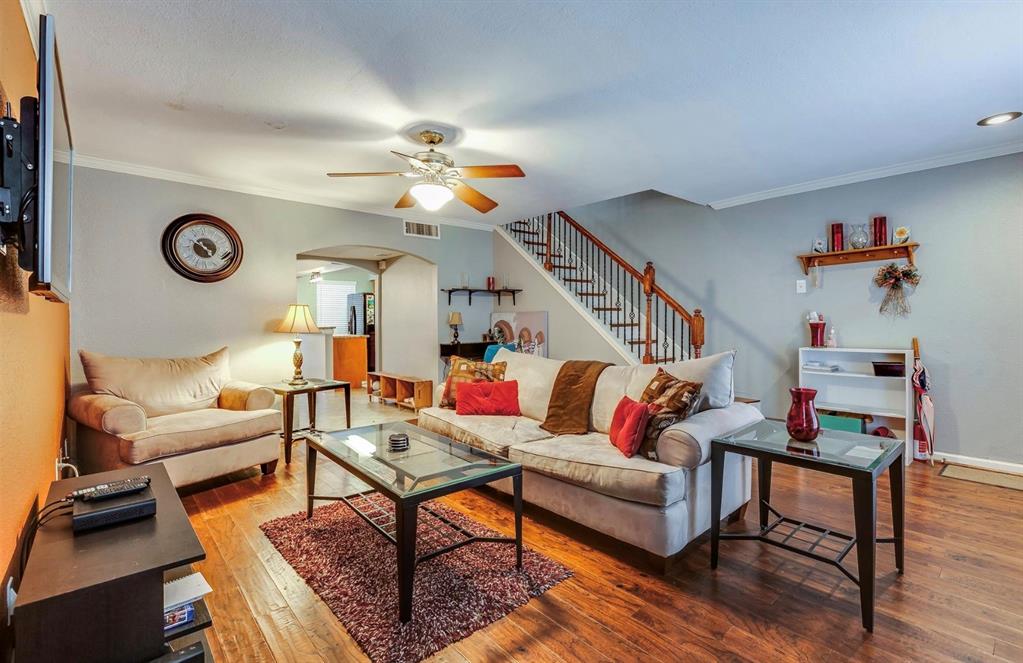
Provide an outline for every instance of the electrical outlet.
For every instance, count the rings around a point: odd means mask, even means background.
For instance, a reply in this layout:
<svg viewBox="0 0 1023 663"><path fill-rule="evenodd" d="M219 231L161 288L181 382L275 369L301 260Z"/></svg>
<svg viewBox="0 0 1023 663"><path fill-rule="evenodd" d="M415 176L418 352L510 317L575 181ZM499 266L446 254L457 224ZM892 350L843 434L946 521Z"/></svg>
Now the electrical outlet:
<svg viewBox="0 0 1023 663"><path fill-rule="evenodd" d="M5 586L4 593L4 597L6 612L6 618L7 626L10 626L17 596L13 586L14 584L14 577L9 577Z"/></svg>
<svg viewBox="0 0 1023 663"><path fill-rule="evenodd" d="M807 291L807 281L804 279L798 279L796 282L796 294L805 294Z"/></svg>

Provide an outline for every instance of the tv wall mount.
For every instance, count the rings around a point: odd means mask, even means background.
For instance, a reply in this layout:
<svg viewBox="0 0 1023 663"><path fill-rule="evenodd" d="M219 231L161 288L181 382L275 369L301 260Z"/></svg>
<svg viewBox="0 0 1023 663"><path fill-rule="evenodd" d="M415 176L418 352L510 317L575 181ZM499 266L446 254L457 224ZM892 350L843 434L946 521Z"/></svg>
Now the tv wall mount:
<svg viewBox="0 0 1023 663"><path fill-rule="evenodd" d="M38 153L38 100L32 97L23 97L20 103L20 121L13 117L10 103L5 104L5 114L0 120L0 194L0 244L17 247L19 267L31 272L38 240L37 213L37 191L38 177L35 157Z"/></svg>

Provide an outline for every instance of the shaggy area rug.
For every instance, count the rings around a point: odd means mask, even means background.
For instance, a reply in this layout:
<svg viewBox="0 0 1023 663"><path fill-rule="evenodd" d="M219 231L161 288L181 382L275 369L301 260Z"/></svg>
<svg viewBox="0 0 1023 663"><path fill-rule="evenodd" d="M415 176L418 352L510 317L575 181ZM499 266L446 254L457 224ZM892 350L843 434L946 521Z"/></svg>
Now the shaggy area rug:
<svg viewBox="0 0 1023 663"><path fill-rule="evenodd" d="M413 663L424 658L486 626L571 576L571 570L539 553L524 547L522 571L515 569L515 545L475 542L420 564L415 573L412 621L402 625L398 619L397 561L395 547L341 501L314 509L314 517L307 521L303 512L262 523L261 529L285 559L328 606L374 663ZM422 556L445 543L436 536L439 520L420 508L417 535L417 554ZM478 536L503 536L469 517L431 501L427 506ZM393 511L391 503L381 496L374 496L382 505Z"/></svg>

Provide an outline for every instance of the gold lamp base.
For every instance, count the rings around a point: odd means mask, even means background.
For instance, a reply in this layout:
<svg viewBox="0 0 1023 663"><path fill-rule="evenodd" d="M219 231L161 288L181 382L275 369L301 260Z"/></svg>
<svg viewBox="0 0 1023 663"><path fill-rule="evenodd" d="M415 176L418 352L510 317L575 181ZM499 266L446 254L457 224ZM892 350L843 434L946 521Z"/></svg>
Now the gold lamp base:
<svg viewBox="0 0 1023 663"><path fill-rule="evenodd" d="M295 337L293 341L295 348L293 356L294 374L290 380L286 380L288 385L303 385L309 382L304 378L302 373L303 355L300 348L302 340L300 337Z"/></svg>

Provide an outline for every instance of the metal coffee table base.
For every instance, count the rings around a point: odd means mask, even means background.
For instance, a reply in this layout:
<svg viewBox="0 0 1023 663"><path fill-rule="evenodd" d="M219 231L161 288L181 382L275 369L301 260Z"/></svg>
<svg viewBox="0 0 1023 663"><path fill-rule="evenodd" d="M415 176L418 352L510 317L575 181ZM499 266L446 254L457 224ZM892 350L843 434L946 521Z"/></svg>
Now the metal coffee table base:
<svg viewBox="0 0 1023 663"><path fill-rule="evenodd" d="M399 618L402 623L411 621L414 572L418 564L472 543L502 543L516 545L516 568L522 569L522 476L520 467L509 468L509 473L502 476L484 476L474 480L420 494L413 500L395 502L383 492L371 490L349 496L315 495L315 478L318 446L313 438L307 441L307 519L312 517L314 500L342 501L387 539L396 545L398 568L399 596ZM448 494L495 481L509 475L513 482L515 529L515 538L477 536L425 504L429 500ZM431 524L424 541L441 543L440 547L420 556L416 555L417 535L420 509L428 516L424 521ZM375 494L381 494L394 504L393 510L386 508L371 497ZM355 467L341 466L371 484L371 479L362 475Z"/></svg>

